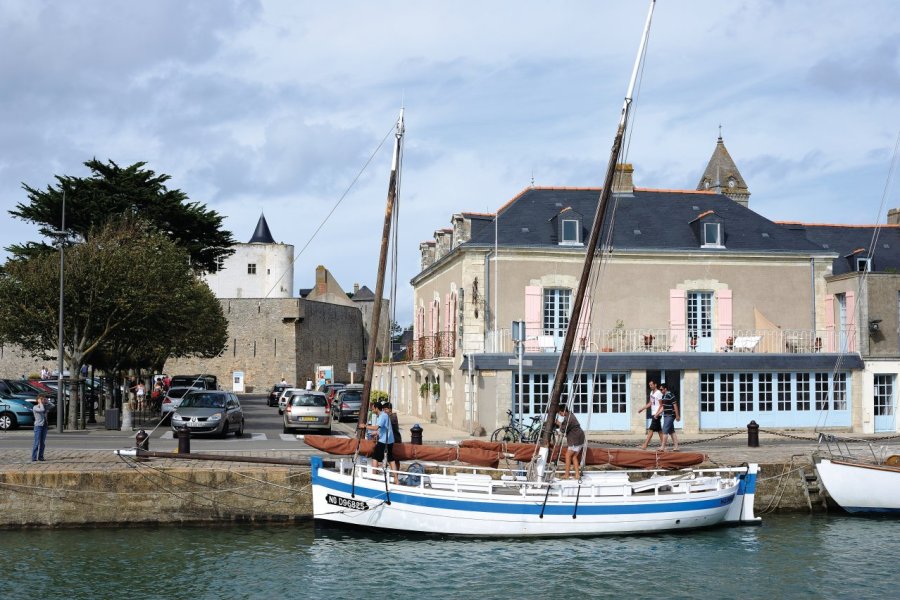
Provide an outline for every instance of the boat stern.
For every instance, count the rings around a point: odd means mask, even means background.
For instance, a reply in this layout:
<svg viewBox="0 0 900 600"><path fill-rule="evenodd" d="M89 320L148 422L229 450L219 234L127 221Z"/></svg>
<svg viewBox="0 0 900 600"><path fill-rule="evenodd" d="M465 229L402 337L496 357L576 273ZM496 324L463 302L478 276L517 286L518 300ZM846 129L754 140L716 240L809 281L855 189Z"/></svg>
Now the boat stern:
<svg viewBox="0 0 900 600"><path fill-rule="evenodd" d="M744 524L761 524L761 518L756 516L754 511L756 482L759 468L757 463L752 463L739 472L734 472L738 482L738 489L735 498L726 515L723 523Z"/></svg>

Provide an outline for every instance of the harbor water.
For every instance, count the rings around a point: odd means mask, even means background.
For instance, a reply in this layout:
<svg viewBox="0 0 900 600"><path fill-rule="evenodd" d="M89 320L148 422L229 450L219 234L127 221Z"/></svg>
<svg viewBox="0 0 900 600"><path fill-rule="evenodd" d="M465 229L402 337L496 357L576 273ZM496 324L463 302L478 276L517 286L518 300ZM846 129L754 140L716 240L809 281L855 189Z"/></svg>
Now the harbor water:
<svg viewBox="0 0 900 600"><path fill-rule="evenodd" d="M275 526L182 527L0 531L0 554L3 558L3 599L60 598L206 599L307 597L312 598L615 598L895 598L894 557L900 555L900 520L844 516L768 515L762 525L656 535L554 539L510 540L439 538L327 528L307 524Z"/></svg>

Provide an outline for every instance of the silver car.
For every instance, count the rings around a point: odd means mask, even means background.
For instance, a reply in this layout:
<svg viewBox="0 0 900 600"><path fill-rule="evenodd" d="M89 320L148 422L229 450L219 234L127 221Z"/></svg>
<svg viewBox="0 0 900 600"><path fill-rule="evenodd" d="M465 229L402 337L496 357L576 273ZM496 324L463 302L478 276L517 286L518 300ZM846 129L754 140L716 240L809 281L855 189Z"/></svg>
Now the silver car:
<svg viewBox="0 0 900 600"><path fill-rule="evenodd" d="M301 429L314 429L323 430L327 433L331 433L331 416L325 394L320 392L298 390L289 397L283 414L284 433L289 433L294 430Z"/></svg>
<svg viewBox="0 0 900 600"><path fill-rule="evenodd" d="M183 427L187 427L193 435L197 434L220 435L224 437L232 430L238 438L243 435L244 427L244 415L238 399L232 392L200 390L187 393L183 398L180 406L173 412L171 425L173 430Z"/></svg>
<svg viewBox="0 0 900 600"><path fill-rule="evenodd" d="M183 398L188 392L198 390L198 388L186 387L171 387L166 393L161 404L161 413L164 417L168 413L175 411L180 405Z"/></svg>

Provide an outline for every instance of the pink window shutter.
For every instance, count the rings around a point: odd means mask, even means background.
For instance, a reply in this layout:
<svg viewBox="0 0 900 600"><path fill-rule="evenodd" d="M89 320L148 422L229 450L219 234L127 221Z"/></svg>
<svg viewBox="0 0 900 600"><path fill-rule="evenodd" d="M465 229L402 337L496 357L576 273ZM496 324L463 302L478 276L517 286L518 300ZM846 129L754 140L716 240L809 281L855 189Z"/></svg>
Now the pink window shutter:
<svg viewBox="0 0 900 600"><path fill-rule="evenodd" d="M847 328L847 340L848 342L846 351L851 352L857 352L857 346L856 334L857 330L856 305L855 292L847 291L846 296Z"/></svg>
<svg viewBox="0 0 900 600"><path fill-rule="evenodd" d="M670 289L670 348L674 351L686 351L686 294L685 290L675 289Z"/></svg>
<svg viewBox="0 0 900 600"><path fill-rule="evenodd" d="M526 335L525 350L529 352L535 352L539 351L539 347L537 338L542 334L542 303L543 295L541 286L526 286L525 291L525 317Z"/></svg>
<svg viewBox="0 0 900 600"><path fill-rule="evenodd" d="M577 326L577 331L575 343L577 350L586 351L590 350L591 317L592 313L592 299L587 296L584 299Z"/></svg>
<svg viewBox="0 0 900 600"><path fill-rule="evenodd" d="M444 325L446 331L450 331L451 323L451 298L449 293L445 295L445 316Z"/></svg>
<svg viewBox="0 0 900 600"><path fill-rule="evenodd" d="M825 297L825 312L824 316L825 328L825 334L826 338L825 345L826 351L830 352L834 352L836 347L835 334L834 295L830 294Z"/></svg>
<svg viewBox="0 0 900 600"><path fill-rule="evenodd" d="M731 338L733 343L733 327L732 290L721 290L717 292L718 334L718 342L720 348L725 348L729 346L728 339Z"/></svg>

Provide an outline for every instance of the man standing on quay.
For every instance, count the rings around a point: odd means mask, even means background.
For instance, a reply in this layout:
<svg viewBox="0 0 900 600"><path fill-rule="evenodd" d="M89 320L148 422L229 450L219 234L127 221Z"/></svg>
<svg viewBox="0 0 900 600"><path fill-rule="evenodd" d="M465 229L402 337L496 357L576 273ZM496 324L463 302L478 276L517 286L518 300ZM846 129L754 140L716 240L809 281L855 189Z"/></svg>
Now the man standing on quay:
<svg viewBox="0 0 900 600"><path fill-rule="evenodd" d="M47 426L45 400L44 395L39 395L33 408L34 420L34 440L32 452L32 462L45 460L44 455L47 432Z"/></svg>

